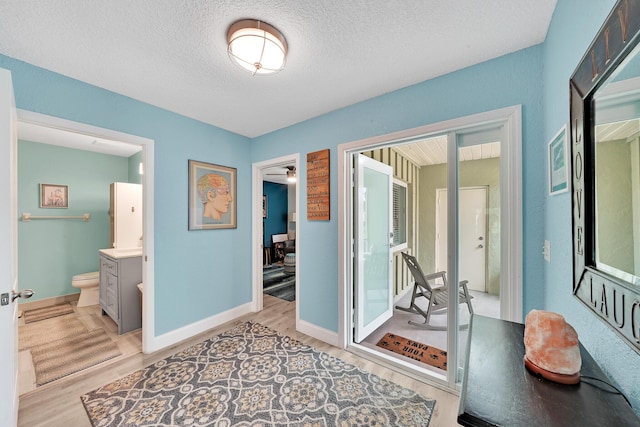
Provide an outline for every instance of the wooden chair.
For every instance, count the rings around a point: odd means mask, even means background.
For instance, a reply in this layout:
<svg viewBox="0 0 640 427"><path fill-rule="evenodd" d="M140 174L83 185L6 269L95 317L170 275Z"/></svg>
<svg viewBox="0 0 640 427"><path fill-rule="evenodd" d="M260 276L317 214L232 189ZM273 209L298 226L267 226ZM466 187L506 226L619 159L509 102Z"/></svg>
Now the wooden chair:
<svg viewBox="0 0 640 427"><path fill-rule="evenodd" d="M395 306L396 309L421 315L425 318L424 322L417 322L409 321L408 323L425 329L438 330L445 330L447 326L433 326L429 324L430 318L433 313L448 308L448 291L446 273L443 271L427 275L424 274L415 257L403 252L402 255L414 279L414 287L410 305L409 307L405 307ZM460 281L459 288L459 304L466 303L470 314L473 314L473 309L471 303L472 296L470 296L467 286L468 280ZM428 300L428 307L426 312L416 304L416 298L423 297ZM435 281L440 278L443 284L435 287Z"/></svg>

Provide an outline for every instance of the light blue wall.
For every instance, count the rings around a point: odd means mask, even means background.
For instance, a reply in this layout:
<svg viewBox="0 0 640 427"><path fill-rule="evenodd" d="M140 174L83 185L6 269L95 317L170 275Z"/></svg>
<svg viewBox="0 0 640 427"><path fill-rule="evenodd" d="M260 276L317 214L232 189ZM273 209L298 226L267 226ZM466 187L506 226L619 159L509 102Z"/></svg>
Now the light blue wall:
<svg viewBox="0 0 640 427"><path fill-rule="evenodd" d="M25 141L20 141L18 145L18 213L28 212L35 216L82 215L87 212L92 216L90 221L60 219L56 220L35 220L18 223L18 276L20 289L32 288L36 293L29 301L65 295L80 292L70 284L73 275L98 270L98 249L109 247L109 184L115 181L127 181L128 177L126 158ZM39 209L39 187L41 183L68 185L69 209Z"/></svg>
<svg viewBox="0 0 640 427"><path fill-rule="evenodd" d="M246 267L251 245L250 212L250 170L251 146L249 139L232 133L28 64L5 56L0 55L0 67L11 70L17 107L23 109L153 139L155 143L155 175L154 179L155 221L155 328L157 336L249 302L251 298L251 269ZM188 213L187 192L189 159L193 159L237 168L237 229L188 231L187 226Z"/></svg>
<svg viewBox="0 0 640 427"><path fill-rule="evenodd" d="M622 389L640 415L640 358L636 352L572 296L572 249L571 194L567 192L560 195L545 197L544 224L544 238L551 240L551 263L544 265L544 276L540 284L545 290L545 299L542 308L561 313L577 331L581 341L604 370ZM539 144L540 151L546 150L545 142L549 141L562 125L569 121L569 79L614 5L615 0L559 0L543 47L544 69L543 73L544 79L543 97L544 103L544 139ZM541 163L538 168L545 171L547 166ZM542 240L537 245L542 248Z"/></svg>
<svg viewBox="0 0 640 427"><path fill-rule="evenodd" d="M330 148L331 199L331 221L306 221L306 203L300 203L297 246L300 257L300 318L332 331L338 331L338 291L337 146L342 143L519 104L523 106L523 114L524 204L524 310L544 305L544 295L542 258L539 254L544 228L544 186L538 184L546 179L543 166L547 156L539 143L543 139L541 94L542 86L542 46L537 46L363 102L255 139L253 143L252 161L256 162L298 152L303 160L298 174L300 181L300 200L306 200L306 153Z"/></svg>
<svg viewBox="0 0 640 427"><path fill-rule="evenodd" d="M129 180L126 182L138 184L142 184L142 176L139 172L139 166L142 161L142 151L141 151L133 155L128 158L128 172Z"/></svg>

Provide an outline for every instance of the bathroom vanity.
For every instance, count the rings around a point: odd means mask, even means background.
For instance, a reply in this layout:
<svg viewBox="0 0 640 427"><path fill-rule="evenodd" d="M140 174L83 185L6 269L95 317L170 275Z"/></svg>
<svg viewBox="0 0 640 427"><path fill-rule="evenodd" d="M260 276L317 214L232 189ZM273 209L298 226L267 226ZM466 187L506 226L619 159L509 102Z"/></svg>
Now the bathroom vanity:
<svg viewBox="0 0 640 427"><path fill-rule="evenodd" d="M140 328L142 324L139 293L137 285L142 282L142 248L133 248L131 249L103 249L99 250L100 262L100 303L103 314L109 315L118 326L118 335Z"/></svg>

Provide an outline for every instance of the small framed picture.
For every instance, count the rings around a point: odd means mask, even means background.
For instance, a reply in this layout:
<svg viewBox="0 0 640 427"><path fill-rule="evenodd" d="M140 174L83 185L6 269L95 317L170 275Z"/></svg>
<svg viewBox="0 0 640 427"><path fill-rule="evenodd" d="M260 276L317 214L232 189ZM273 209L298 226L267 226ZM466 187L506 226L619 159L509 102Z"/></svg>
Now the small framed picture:
<svg viewBox="0 0 640 427"><path fill-rule="evenodd" d="M268 200L266 195L263 195L263 218L267 218L268 216Z"/></svg>
<svg viewBox="0 0 640 427"><path fill-rule="evenodd" d="M549 195L555 195L568 191L568 173L567 136L566 131L568 126L565 124L554 136L548 144L548 159L549 181Z"/></svg>
<svg viewBox="0 0 640 427"><path fill-rule="evenodd" d="M189 183L188 187L189 199L189 213L188 230L194 230L236 228L236 169L232 168L193 160L189 160Z"/></svg>
<svg viewBox="0 0 640 427"><path fill-rule="evenodd" d="M40 208L69 208L68 185L46 184L40 184Z"/></svg>

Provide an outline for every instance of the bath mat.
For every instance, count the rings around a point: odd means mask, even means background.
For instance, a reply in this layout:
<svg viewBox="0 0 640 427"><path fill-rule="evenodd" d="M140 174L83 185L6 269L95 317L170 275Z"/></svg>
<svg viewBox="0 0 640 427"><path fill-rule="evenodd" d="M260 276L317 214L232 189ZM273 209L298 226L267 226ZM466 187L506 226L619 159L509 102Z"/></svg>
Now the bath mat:
<svg viewBox="0 0 640 427"><path fill-rule="evenodd" d="M25 311L24 316L25 323L30 323L54 317L65 315L73 312L73 309L70 304L66 303L67 304L57 305L51 306L38 309L29 310Z"/></svg>
<svg viewBox="0 0 640 427"><path fill-rule="evenodd" d="M36 376L36 382L39 386L79 371L116 357L122 354L116 345L102 329L97 329L31 348L31 353Z"/></svg>
<svg viewBox="0 0 640 427"><path fill-rule="evenodd" d="M249 322L240 324L228 331L188 348L154 364L81 396L82 401L93 426L127 427L142 426L260 426L264 427L287 426L428 426L435 406L435 401L306 345L257 323Z"/></svg>
<svg viewBox="0 0 640 427"><path fill-rule="evenodd" d="M64 337L71 336L83 333L87 331L86 327L80 322L74 314L69 314L52 318L41 321L19 326L18 330L19 342L19 350L23 350L64 338Z"/></svg>
<svg viewBox="0 0 640 427"><path fill-rule="evenodd" d="M376 345L380 347L432 366L441 369L446 370L447 364L447 352L443 350L402 337L388 332Z"/></svg>

